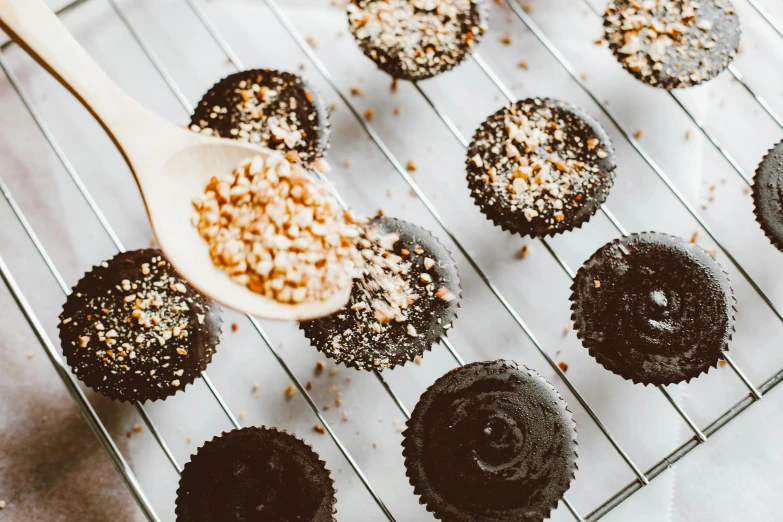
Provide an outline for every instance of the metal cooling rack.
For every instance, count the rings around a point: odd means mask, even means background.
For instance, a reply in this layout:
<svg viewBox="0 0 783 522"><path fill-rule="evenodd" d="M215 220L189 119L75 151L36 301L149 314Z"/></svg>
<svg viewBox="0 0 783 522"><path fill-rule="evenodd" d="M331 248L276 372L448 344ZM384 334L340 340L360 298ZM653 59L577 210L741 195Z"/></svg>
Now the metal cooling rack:
<svg viewBox="0 0 783 522"><path fill-rule="evenodd" d="M636 478L590 513L579 513L566 497L564 504L576 521L597 521L709 438L783 380L782 368L756 388L727 353L724 357L736 376L749 391L747 395L701 430L665 388L659 387L660 391L694 434L689 440L645 471L639 468L554 360L550 357L525 321L456 236L447 227L436 207L348 96L335 81L329 71L275 0L263 0L270 11L298 45L324 80L330 85L349 109L367 135L411 189L467 260L473 269L581 405ZM0 256L0 274L43 348L143 513L151 521L160 521L134 473L121 453L47 334L4 260ZM779 320L783 322L783 316L764 291L719 240L689 201L631 133L621 125L610 110L602 103L563 54L552 42L521 5L514 0L507 0L508 7L588 96L599 106L608 120L668 188ZM9 65L5 56L0 51L0 67L87 204L117 249L123 251L123 245L31 98ZM297 377L262 327L253 317L248 317L256 332L286 373L386 518L391 521L396 520L346 447L337 436L306 387ZM57 12L62 14L88 2L107 2L185 110L191 114L193 107L151 47L134 27L115 0L75 0ZM59 286L67 296L70 290L6 184L0 176L0 188L11 209ZM244 68L242 62L201 6L202 0L182 0L192 11L231 63L239 70ZM683 103L674 91L670 96L738 175L750 186L753 180ZM177 473L183 469L144 407L136 404L138 413ZM469 141L450 118L417 83L415 88L459 143L466 148ZM755 102L783 129L783 120L746 82L733 63L728 71ZM516 101L513 95L479 53L474 53L472 59L509 102ZM205 372L202 377L215 400L233 426L240 429L240 423ZM377 378L402 414L409 419L410 414L403 402L380 373L374 372ZM574 271L555 251L546 239L540 239L542 246L569 277L574 278ZM752 0L734 0L748 2L782 38L783 30ZM601 209L619 234L627 235L626 229L605 204ZM465 362L449 340L442 338L443 343L458 366ZM595 16L602 16L588 0L573 0L585 4ZM2 51L15 44L7 43L2 46ZM346 204L335 194L341 205Z"/></svg>

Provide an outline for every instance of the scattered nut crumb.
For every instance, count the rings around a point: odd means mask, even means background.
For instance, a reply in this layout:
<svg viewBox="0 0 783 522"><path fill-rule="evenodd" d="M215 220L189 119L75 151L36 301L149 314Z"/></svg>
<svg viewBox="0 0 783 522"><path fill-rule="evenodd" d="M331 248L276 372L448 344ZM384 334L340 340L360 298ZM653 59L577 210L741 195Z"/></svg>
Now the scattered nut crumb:
<svg viewBox="0 0 783 522"><path fill-rule="evenodd" d="M533 10L533 3L531 2L529 2L523 6L523 11L526 13L531 13Z"/></svg>
<svg viewBox="0 0 783 522"><path fill-rule="evenodd" d="M568 368L568 364L566 362L562 361L561 360L558 364L558 366L562 372L566 372Z"/></svg>
<svg viewBox="0 0 783 522"><path fill-rule="evenodd" d="M693 134L694 133L690 130L687 130L685 133L685 138L686 140L690 140L692 138Z"/></svg>
<svg viewBox="0 0 783 522"><path fill-rule="evenodd" d="M318 424L314 426L313 430L323 435L324 434L326 433L326 430L323 425L319 424Z"/></svg>
<svg viewBox="0 0 783 522"><path fill-rule="evenodd" d="M316 364L314 372L316 376L319 376L324 371L325 367L325 362L323 361L318 361Z"/></svg>
<svg viewBox="0 0 783 522"><path fill-rule="evenodd" d="M690 242L694 244L697 242L698 238L698 231L695 231L691 237Z"/></svg>
<svg viewBox="0 0 783 522"><path fill-rule="evenodd" d="M526 258L532 253L533 249L532 245L527 244L522 247L518 253L518 257L521 259L525 259Z"/></svg>
<svg viewBox="0 0 783 522"><path fill-rule="evenodd" d="M374 117L375 113L376 112L372 109L368 109L364 114L365 119L369 120L367 121L372 121Z"/></svg>
<svg viewBox="0 0 783 522"><path fill-rule="evenodd" d="M308 34L306 38L307 43L312 47L315 48L319 47L318 46L318 42L313 34Z"/></svg>
<svg viewBox="0 0 783 522"><path fill-rule="evenodd" d="M643 135L643 131L641 130L637 130L633 133L633 137L636 139L640 139Z"/></svg>
<svg viewBox="0 0 783 522"><path fill-rule="evenodd" d="M339 370L338 369L337 367L332 367L329 371L329 376L333 376L337 375Z"/></svg>
<svg viewBox="0 0 783 522"><path fill-rule="evenodd" d="M752 187L748 185L746 185L743 190L746 193L751 193L752 191Z"/></svg>
<svg viewBox="0 0 783 522"><path fill-rule="evenodd" d="M601 284L600 280L594 280L594 284L595 288L600 288Z"/></svg>
<svg viewBox="0 0 783 522"><path fill-rule="evenodd" d="M232 323L231 326L232 331L237 331L238 329L239 328L237 323Z"/></svg>
<svg viewBox="0 0 783 522"><path fill-rule="evenodd" d="M284 393L286 399L290 399L295 395L297 390L296 389L293 385L294 384L290 384L285 388Z"/></svg>
<svg viewBox="0 0 783 522"><path fill-rule="evenodd" d="M414 363L417 365L421 365L422 363L422 359L419 357L415 357L414 359Z"/></svg>
<svg viewBox="0 0 783 522"><path fill-rule="evenodd" d="M350 91L353 96L360 96L362 93L361 89L357 86L353 86Z"/></svg>
<svg viewBox="0 0 783 522"><path fill-rule="evenodd" d="M259 389L260 385L260 382L255 380L252 386L252 391L255 392Z"/></svg>
<svg viewBox="0 0 783 522"><path fill-rule="evenodd" d="M350 168L353 164L351 160L349 159L344 161L344 165L346 168Z"/></svg>
<svg viewBox="0 0 783 522"><path fill-rule="evenodd" d="M592 42L596 45L601 45L603 42L603 38L599 38Z"/></svg>
<svg viewBox="0 0 783 522"><path fill-rule="evenodd" d="M131 437L132 439L132 433L131 431L127 431L126 434L126 438L130 439Z"/></svg>
<svg viewBox="0 0 783 522"><path fill-rule="evenodd" d="M311 381L307 381L305 387L306 390L308 391L312 390L312 385Z"/></svg>
<svg viewBox="0 0 783 522"><path fill-rule="evenodd" d="M528 70L529 67L527 62L523 60L522 60L518 62L518 67L524 70Z"/></svg>
<svg viewBox="0 0 783 522"><path fill-rule="evenodd" d="M506 45L510 45L512 43L512 39L510 34L508 33L502 37L500 41L504 44Z"/></svg>
<svg viewBox="0 0 783 522"><path fill-rule="evenodd" d="M34 356L33 352L28 352L27 355L27 359L32 359Z"/></svg>
<svg viewBox="0 0 783 522"><path fill-rule="evenodd" d="M398 88L398 78L397 80L396 78L392 80L390 87L390 91L394 93L397 92Z"/></svg>
<svg viewBox="0 0 783 522"><path fill-rule="evenodd" d="M720 359L719 361L719 365L721 366L725 366L727 363L724 359Z"/></svg>
<svg viewBox="0 0 783 522"><path fill-rule="evenodd" d="M133 430L138 433L142 431L143 429L141 425L140 424L136 424L133 426Z"/></svg>
<svg viewBox="0 0 783 522"><path fill-rule="evenodd" d="M400 106L396 106L394 109L394 115L399 115L402 113L402 109Z"/></svg>
<svg viewBox="0 0 783 522"><path fill-rule="evenodd" d="M245 419L246 415L247 414L243 411L241 411L238 416L239 420L241 420Z"/></svg>
<svg viewBox="0 0 783 522"><path fill-rule="evenodd" d="M0 509L5 509L6 505L7 505L5 500L0 500Z"/></svg>
<svg viewBox="0 0 783 522"><path fill-rule="evenodd" d="M406 169L409 171L415 171L417 170L417 166L414 160L409 160L406 166Z"/></svg>
<svg viewBox="0 0 783 522"><path fill-rule="evenodd" d="M564 335L568 335L571 331L571 326L572 325L568 324L563 328L563 333Z"/></svg>
<svg viewBox="0 0 783 522"><path fill-rule="evenodd" d="M589 77L588 73L584 73L584 72L580 74L580 78L584 81L586 81L590 78Z"/></svg>

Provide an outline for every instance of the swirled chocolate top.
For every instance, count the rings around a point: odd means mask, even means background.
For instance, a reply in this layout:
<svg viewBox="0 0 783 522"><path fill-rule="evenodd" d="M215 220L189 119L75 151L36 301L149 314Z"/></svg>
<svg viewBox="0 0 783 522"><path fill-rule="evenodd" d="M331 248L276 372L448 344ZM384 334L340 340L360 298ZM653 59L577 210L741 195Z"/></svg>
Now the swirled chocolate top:
<svg viewBox="0 0 783 522"><path fill-rule="evenodd" d="M160 250L145 249L121 253L95 267L82 278L68 297L61 314L59 328L62 348L67 361L75 375L89 387L111 398L122 401L141 402L166 398L192 383L207 367L218 343L222 324L220 307L189 286L163 257Z"/></svg>
<svg viewBox="0 0 783 522"><path fill-rule="evenodd" d="M449 252L431 233L411 223L389 217L377 217L365 225L358 246L364 260L360 276L354 280L352 293L348 304L341 310L327 317L300 323L305 335L317 349L329 357L350 367L366 370L382 370L406 363L421 355L444 336L456 318L461 287L456 265Z"/></svg>
<svg viewBox="0 0 783 522"><path fill-rule="evenodd" d="M363 52L383 70L395 78L415 81L425 79L451 69L465 59L486 31L487 8L485 0L351 0L347 6L349 27Z"/></svg>
<svg viewBox="0 0 783 522"><path fill-rule="evenodd" d="M510 361L498 361L473 363L448 372L424 392L415 408L404 432L403 453L409 479L421 501L438 518L447 522L537 522L546 518L567 490L576 470L577 450L575 424L565 402L549 383L534 371Z"/></svg>
<svg viewBox="0 0 783 522"><path fill-rule="evenodd" d="M774 245L783 252L783 141L772 148L764 158L757 169L754 179L753 196L756 218L762 229Z"/></svg>
<svg viewBox="0 0 783 522"><path fill-rule="evenodd" d="M215 84L203 97L197 105L190 124L191 130L221 137L242 140L282 152L291 159L290 152L295 152L297 157L307 163L324 156L329 144L329 127L328 112L316 90L300 77L291 73L266 69L253 69L232 74Z"/></svg>
<svg viewBox="0 0 783 522"><path fill-rule="evenodd" d="M176 507L177 522L195 522L218 521L225 522L282 521L333 522L336 502L334 484L329 471L311 447L293 435L266 427L249 427L228 432L205 443L184 467L177 492Z"/></svg>
<svg viewBox="0 0 783 522"><path fill-rule="evenodd" d="M542 237L577 228L590 219L605 200L613 183L615 160L614 150L607 134L597 121L580 109L565 102L544 98L534 98L519 101L498 111L487 119L476 131L467 152L467 178L471 195L484 214L502 229L525 236Z"/></svg>
<svg viewBox="0 0 783 522"><path fill-rule="evenodd" d="M610 48L623 66L637 78L649 85L666 89L692 86L709 80L727 68L734 56L739 45L740 33L739 21L730 0L648 0L640 2L629 0L610 0L604 16L605 37Z"/></svg>
<svg viewBox="0 0 783 522"><path fill-rule="evenodd" d="M572 317L578 337L596 360L609 370L635 382L657 385L678 383L695 377L717 365L734 332L734 299L728 278L720 265L701 247L674 236L652 232L645 232L624 237L613 241L598 250L578 271L572 289Z"/></svg>

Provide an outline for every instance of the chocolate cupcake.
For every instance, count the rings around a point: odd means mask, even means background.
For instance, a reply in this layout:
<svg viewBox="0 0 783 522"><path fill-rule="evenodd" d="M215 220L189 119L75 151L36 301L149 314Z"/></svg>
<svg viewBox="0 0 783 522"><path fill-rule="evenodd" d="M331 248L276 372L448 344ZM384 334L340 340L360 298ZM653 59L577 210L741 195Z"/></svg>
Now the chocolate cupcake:
<svg viewBox="0 0 783 522"><path fill-rule="evenodd" d="M207 522L288 521L333 522L336 502L334 484L329 471L311 447L293 435L266 427L250 427L224 433L205 443L184 467L177 492L176 507L177 522Z"/></svg>
<svg viewBox="0 0 783 522"><path fill-rule="evenodd" d="M191 130L221 137L242 140L282 152L290 158L293 150L301 161L308 163L325 155L329 142L329 129L328 112L316 91L300 77L291 73L272 70L255 69L231 74L213 86L198 103L190 123Z"/></svg>
<svg viewBox="0 0 783 522"><path fill-rule="evenodd" d="M420 356L446 335L456 317L461 293L460 280L456 265L448 250L428 231L410 223L389 217L377 217L365 225L357 245L365 261L358 277L354 279L350 300L343 309L329 316L301 323L300 327L313 346L336 362L360 370L382 370L404 364Z"/></svg>
<svg viewBox="0 0 783 522"><path fill-rule="evenodd" d="M426 79L453 68L465 59L487 30L487 8L485 0L350 0L347 6L349 28L365 55L372 59L379 68L396 78L414 81Z"/></svg>
<svg viewBox="0 0 783 522"><path fill-rule="evenodd" d="M507 360L472 363L448 372L427 389L418 402L407 425L402 444L408 478L421 503L439 519L448 522L537 522L547 518L568 489L577 467L577 449L575 424L565 402L551 385L535 371Z"/></svg>
<svg viewBox="0 0 783 522"><path fill-rule="evenodd" d="M503 229L523 236L542 237L578 228L592 217L606 199L613 182L615 166L614 150L607 134L597 121L580 109L567 103L546 98L533 98L516 102L490 116L476 131L467 152L467 179L471 195L486 217Z"/></svg>
<svg viewBox="0 0 783 522"><path fill-rule="evenodd" d="M607 369L635 383L666 385L687 381L716 366L728 347L734 331L735 301L727 275L719 264L701 247L674 236L652 232L644 232L617 239L600 248L578 271L572 289L572 317L577 335L593 357Z"/></svg>
<svg viewBox="0 0 783 522"><path fill-rule="evenodd" d="M161 250L144 249L122 253L95 267L81 279L68 297L61 314L59 327L61 344L66 359L74 374L90 388L113 399L132 402L163 399L190 385L207 368L219 341L222 323L220 307L191 288L162 256Z"/></svg>
<svg viewBox="0 0 783 522"><path fill-rule="evenodd" d="M727 68L734 56L739 45L740 31L739 21L730 0L655 0L644 2L628 0L610 0L604 16L605 37L611 49L622 65L638 79L649 85L669 90L696 85L709 80Z"/></svg>
<svg viewBox="0 0 783 522"><path fill-rule="evenodd" d="M753 197L756 218L762 229L774 246L783 252L783 142L780 142L768 152L759 165L754 176Z"/></svg>

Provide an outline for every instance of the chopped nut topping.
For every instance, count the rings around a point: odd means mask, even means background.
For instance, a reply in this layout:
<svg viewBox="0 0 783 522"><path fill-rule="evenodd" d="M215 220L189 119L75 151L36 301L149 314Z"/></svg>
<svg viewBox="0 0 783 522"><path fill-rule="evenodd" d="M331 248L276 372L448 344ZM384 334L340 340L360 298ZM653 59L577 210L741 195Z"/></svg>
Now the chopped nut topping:
<svg viewBox="0 0 783 522"><path fill-rule="evenodd" d="M294 384L290 384L285 388L284 393L286 399L290 399L295 395L297 390L296 389L293 385Z"/></svg>
<svg viewBox="0 0 783 522"><path fill-rule="evenodd" d="M320 434L322 434L322 435L326 433L326 430L324 426L319 424L316 424L313 429Z"/></svg>
<svg viewBox="0 0 783 522"><path fill-rule="evenodd" d="M274 153L265 159L259 156L243 161L232 174L210 179L203 196L194 197L193 204L197 212L194 219L200 235L208 242L213 263L230 275L231 279L253 291L281 302L293 304L327 299L350 283L354 266L361 262L353 243L359 232L356 226L339 219L340 214L324 183L314 181L300 165L290 163L281 155Z"/></svg>
<svg viewBox="0 0 783 522"><path fill-rule="evenodd" d="M600 288L601 284L602 283L598 280L594 280L594 284L595 288Z"/></svg>

